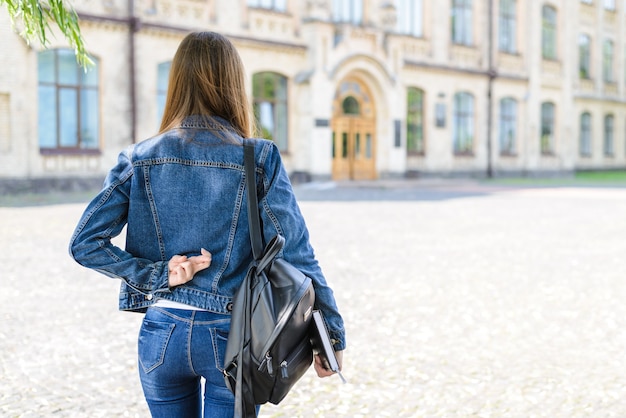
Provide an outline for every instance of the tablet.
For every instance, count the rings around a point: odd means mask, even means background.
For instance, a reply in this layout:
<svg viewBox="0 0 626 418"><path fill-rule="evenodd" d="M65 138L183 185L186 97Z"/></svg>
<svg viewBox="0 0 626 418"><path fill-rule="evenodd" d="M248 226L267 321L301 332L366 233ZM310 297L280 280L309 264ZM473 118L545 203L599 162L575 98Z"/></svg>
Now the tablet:
<svg viewBox="0 0 626 418"><path fill-rule="evenodd" d="M313 316L313 330L311 334L311 342L313 347L314 353L320 356L325 369L332 371L338 374L342 381L346 383L345 379L341 373L332 343L321 312L318 310L314 310L312 314Z"/></svg>

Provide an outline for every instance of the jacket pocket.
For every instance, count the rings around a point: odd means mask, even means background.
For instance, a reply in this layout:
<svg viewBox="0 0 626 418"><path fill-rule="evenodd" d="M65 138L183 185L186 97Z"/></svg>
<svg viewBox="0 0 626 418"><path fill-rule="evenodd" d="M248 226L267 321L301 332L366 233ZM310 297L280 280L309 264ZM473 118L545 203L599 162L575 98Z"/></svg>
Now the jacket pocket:
<svg viewBox="0 0 626 418"><path fill-rule="evenodd" d="M138 347L138 353L139 361L145 373L149 373L165 362L164 361L166 349L176 324L162 322L152 321L144 318L139 334Z"/></svg>

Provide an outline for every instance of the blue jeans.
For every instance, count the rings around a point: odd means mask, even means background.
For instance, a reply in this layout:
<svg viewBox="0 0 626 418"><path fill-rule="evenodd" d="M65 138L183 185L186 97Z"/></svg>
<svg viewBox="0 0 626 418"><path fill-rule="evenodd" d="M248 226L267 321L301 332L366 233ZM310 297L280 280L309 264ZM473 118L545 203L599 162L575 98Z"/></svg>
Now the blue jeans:
<svg viewBox="0 0 626 418"><path fill-rule="evenodd" d="M222 372L225 352L230 323L230 315L220 314L210 312L153 307L148 309L141 327L138 341L139 371L144 394L153 418L192 417L219 418L232 418L234 414L234 396L226 386ZM203 407L201 377L205 378Z"/></svg>

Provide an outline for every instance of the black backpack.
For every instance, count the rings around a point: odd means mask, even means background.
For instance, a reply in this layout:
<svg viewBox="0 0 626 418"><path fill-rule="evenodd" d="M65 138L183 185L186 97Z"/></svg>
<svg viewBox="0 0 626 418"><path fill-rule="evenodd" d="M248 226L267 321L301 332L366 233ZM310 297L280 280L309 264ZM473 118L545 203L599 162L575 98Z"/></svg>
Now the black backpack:
<svg viewBox="0 0 626 418"><path fill-rule="evenodd" d="M235 395L235 417L256 417L256 405L268 402L278 404L312 364L313 354L310 338L311 321L315 295L311 279L283 259L276 257L285 244L285 239L279 235L273 238L263 250L256 190L254 145L246 140L244 147L246 177L248 193L248 215L254 260L241 286L234 297L230 331L226 350L224 372L226 384Z"/></svg>

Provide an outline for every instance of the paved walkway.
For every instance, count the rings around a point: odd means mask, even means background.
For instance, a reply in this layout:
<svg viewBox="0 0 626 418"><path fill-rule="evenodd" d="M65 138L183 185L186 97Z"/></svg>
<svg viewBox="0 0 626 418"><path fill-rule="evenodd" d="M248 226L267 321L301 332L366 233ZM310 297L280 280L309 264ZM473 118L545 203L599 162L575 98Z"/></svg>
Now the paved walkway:
<svg viewBox="0 0 626 418"><path fill-rule="evenodd" d="M626 189L584 188L496 189L469 182L399 187L312 185L297 188L317 253L347 321L348 341L344 367L349 383L343 386L338 378L318 379L309 373L279 407L264 406L262 417L625 417L626 409ZM117 312L117 282L77 266L67 256L66 245L84 204L70 204L0 209L0 281L0 417L148 417L136 371L136 337L141 315Z"/></svg>

